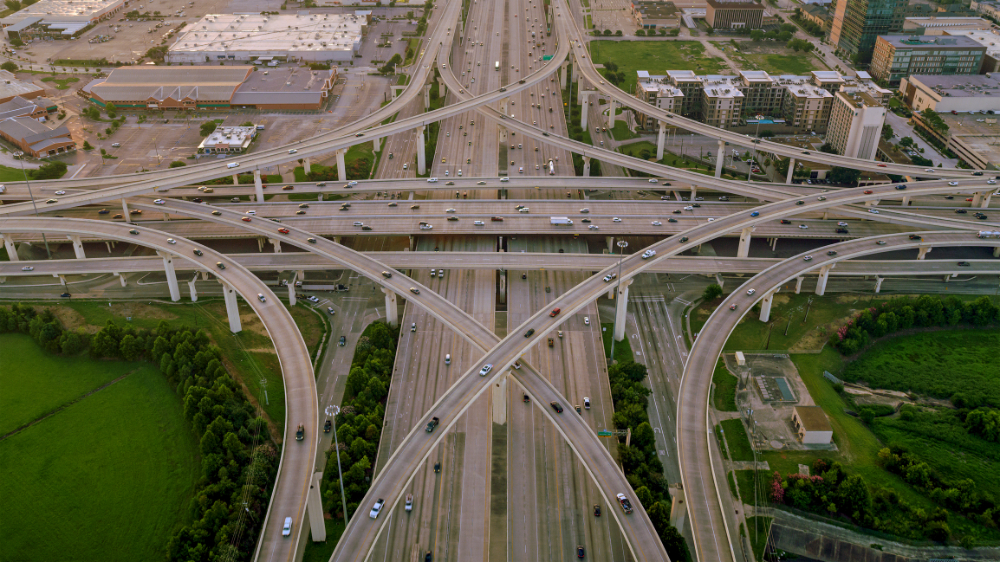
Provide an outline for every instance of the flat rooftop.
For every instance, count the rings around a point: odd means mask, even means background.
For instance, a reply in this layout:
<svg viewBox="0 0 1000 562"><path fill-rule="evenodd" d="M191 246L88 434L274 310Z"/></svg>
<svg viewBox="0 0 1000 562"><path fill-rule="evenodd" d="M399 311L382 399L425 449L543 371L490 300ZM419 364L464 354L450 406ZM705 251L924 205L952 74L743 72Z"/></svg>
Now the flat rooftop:
<svg viewBox="0 0 1000 562"><path fill-rule="evenodd" d="M106 11L110 11L123 4L125 0L39 0L37 3L30 5L0 20L6 26L20 21L29 17L41 17L48 21L73 21L79 19L88 20Z"/></svg>
<svg viewBox="0 0 1000 562"><path fill-rule="evenodd" d="M934 91L943 97L961 97L968 98L990 96L1000 99L1000 78L992 74L989 78L985 75L914 75L906 79L910 82Z"/></svg>
<svg viewBox="0 0 1000 562"><path fill-rule="evenodd" d="M959 35L935 36L918 36L900 34L896 35L881 35L879 37L887 42L897 49L959 49L981 47L980 43L968 37Z"/></svg>
<svg viewBox="0 0 1000 562"><path fill-rule="evenodd" d="M642 1L633 3L634 9L640 13L644 18L653 19L673 18L677 16L678 10L672 2Z"/></svg>
<svg viewBox="0 0 1000 562"><path fill-rule="evenodd" d="M203 51L207 52L236 51L255 51L264 53L270 51L321 51L354 50L359 46L363 27L366 23L365 18L350 14L307 14L285 15L209 14L191 26L186 27L170 47L171 52Z"/></svg>
<svg viewBox="0 0 1000 562"><path fill-rule="evenodd" d="M8 98L16 96L22 96L26 94L31 94L37 92L44 91L44 88L38 86L33 83L18 80L11 72L4 70L0 70L0 99Z"/></svg>
<svg viewBox="0 0 1000 562"><path fill-rule="evenodd" d="M867 93L862 91L850 92L843 92L843 91L836 94L840 97L852 107L860 109L868 107L882 107L882 104Z"/></svg>
<svg viewBox="0 0 1000 562"><path fill-rule="evenodd" d="M992 54L1000 51L1000 35L996 29L988 31L976 30L950 30L945 33L952 37L962 37L967 38L976 42L980 45L986 47L988 53Z"/></svg>

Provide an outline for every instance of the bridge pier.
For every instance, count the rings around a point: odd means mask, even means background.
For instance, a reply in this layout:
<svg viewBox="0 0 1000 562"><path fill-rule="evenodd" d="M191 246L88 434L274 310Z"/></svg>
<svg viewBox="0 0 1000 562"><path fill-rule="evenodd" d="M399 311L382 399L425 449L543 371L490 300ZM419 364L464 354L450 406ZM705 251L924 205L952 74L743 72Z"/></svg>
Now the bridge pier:
<svg viewBox="0 0 1000 562"><path fill-rule="evenodd" d="M674 189L673 193L676 201L683 201L684 199L680 191Z"/></svg>
<svg viewBox="0 0 1000 562"><path fill-rule="evenodd" d="M780 288L775 288L775 289L765 294L761 303L760 321L765 323L769 321L774 295L778 292Z"/></svg>
<svg viewBox="0 0 1000 562"><path fill-rule="evenodd" d="M270 238L269 237L268 242L272 244L274 251L274 253L282 253L281 245L281 241L278 239Z"/></svg>
<svg viewBox="0 0 1000 562"><path fill-rule="evenodd" d="M724 279L720 273L716 272L714 276L716 282L720 287L724 287Z"/></svg>
<svg viewBox="0 0 1000 562"><path fill-rule="evenodd" d="M994 193L991 191L987 193L986 194L983 198L980 206L985 209L989 207L991 200L992 197Z"/></svg>
<svg viewBox="0 0 1000 562"><path fill-rule="evenodd" d="M326 534L325 521L322 498L320 490L321 486L323 472L318 471L313 473L307 495L307 509L311 533L313 542L326 542Z"/></svg>
<svg viewBox="0 0 1000 562"><path fill-rule="evenodd" d="M981 192L976 192L972 194L972 201L970 206L974 208L975 207L979 206L981 204L982 194Z"/></svg>
<svg viewBox="0 0 1000 562"><path fill-rule="evenodd" d="M885 278L877 276L876 277L876 282L875 286L874 291L877 295L880 291L882 284L885 279Z"/></svg>
<svg viewBox="0 0 1000 562"><path fill-rule="evenodd" d="M431 84L425 84L423 88L423 94L424 101L425 111L429 110L430 102L430 92Z"/></svg>
<svg viewBox="0 0 1000 562"><path fill-rule="evenodd" d="M492 388L492 422L498 424L505 424L507 420L508 399L508 390L507 390L509 375L499 378L494 384Z"/></svg>
<svg viewBox="0 0 1000 562"><path fill-rule="evenodd" d="M295 285L297 280L297 275L293 274L292 278L287 282L289 306L295 306L297 301L296 296L296 289Z"/></svg>
<svg viewBox="0 0 1000 562"><path fill-rule="evenodd" d="M726 142L722 140L718 140L718 152L715 173L715 178L720 178L722 174L724 160L725 158L725 150Z"/></svg>
<svg viewBox="0 0 1000 562"><path fill-rule="evenodd" d="M632 279L623 282L620 280L617 291L615 324L613 336L616 341L623 341L625 333L625 324L629 289Z"/></svg>
<svg viewBox="0 0 1000 562"><path fill-rule="evenodd" d="M591 158L584 155L583 159L584 163L583 164L583 177L590 177L590 166Z"/></svg>
<svg viewBox="0 0 1000 562"><path fill-rule="evenodd" d="M5 247L7 251L9 261L14 262L20 261L17 253L16 246L13 240L10 235L6 235L0 234L0 239L2 239Z"/></svg>
<svg viewBox="0 0 1000 562"><path fill-rule="evenodd" d="M196 282L198 278L198 274L197 271L194 275L194 278L187 282L189 289L189 291L191 302L197 302L198 296L196 286Z"/></svg>
<svg viewBox="0 0 1000 562"><path fill-rule="evenodd" d="M126 199L122 198L121 202L123 210L123 217L126 223L132 223L130 216L129 209L127 204Z"/></svg>
<svg viewBox="0 0 1000 562"><path fill-rule="evenodd" d="M697 193L697 186L695 185L691 185L690 197L690 201L696 201Z"/></svg>
<svg viewBox="0 0 1000 562"><path fill-rule="evenodd" d="M923 260L925 258L926 254L930 252L933 248L930 246L922 246L918 248L918 255L917 259L919 260Z"/></svg>
<svg viewBox="0 0 1000 562"><path fill-rule="evenodd" d="M82 244L81 237L77 235L71 235L66 237L72 242L75 254L76 259L85 259L86 257Z"/></svg>
<svg viewBox="0 0 1000 562"><path fill-rule="evenodd" d="M901 201L901 206L905 207L910 205L910 197L911 196L907 195L903 197Z"/></svg>
<svg viewBox="0 0 1000 562"><path fill-rule="evenodd" d="M996 247L995 247L993 251L993 257L1000 257L1000 246Z"/></svg>
<svg viewBox="0 0 1000 562"><path fill-rule="evenodd" d="M340 149L336 151L336 158L338 169L338 179L342 182L347 180L346 167L345 159L346 149Z"/></svg>
<svg viewBox="0 0 1000 562"><path fill-rule="evenodd" d="M804 279L803 275L796 278L795 294L800 294L802 285Z"/></svg>
<svg viewBox="0 0 1000 562"><path fill-rule="evenodd" d="M742 229L739 242L737 258L747 258L754 228L753 226Z"/></svg>
<svg viewBox="0 0 1000 562"><path fill-rule="evenodd" d="M392 326L398 326L399 322L398 315L398 310L396 301L397 297L396 293L393 290L386 288L381 289L385 295L386 313L386 322Z"/></svg>
<svg viewBox="0 0 1000 562"><path fill-rule="evenodd" d="M253 172L253 176L256 198L256 202L264 202L263 186L261 177L261 173L259 169L255 169Z"/></svg>
<svg viewBox="0 0 1000 562"><path fill-rule="evenodd" d="M62 286L65 288L67 283L66 282L65 276L61 274L53 274L53 278L54 277L58 278Z"/></svg>
<svg viewBox="0 0 1000 562"><path fill-rule="evenodd" d="M447 91L447 85L443 79L439 79L439 99L446 97Z"/></svg>
<svg viewBox="0 0 1000 562"><path fill-rule="evenodd" d="M588 125L588 111L590 92L580 92L579 95L581 99L581 128L586 129Z"/></svg>
<svg viewBox="0 0 1000 562"><path fill-rule="evenodd" d="M609 253L613 253L614 241L614 237L612 236L606 236L605 239L608 250Z"/></svg>
<svg viewBox="0 0 1000 562"><path fill-rule="evenodd" d="M658 127L657 139L656 158L658 162L663 159L666 131L665 126L665 122L659 120Z"/></svg>
<svg viewBox="0 0 1000 562"><path fill-rule="evenodd" d="M174 266L172 260L174 256L166 252L157 251L157 253L163 260L164 267L171 299L174 303L180 300L180 296L178 283Z"/></svg>
<svg viewBox="0 0 1000 562"><path fill-rule="evenodd" d="M239 185L238 175L237 174L233 174L232 176L233 184L234 186Z"/></svg>
<svg viewBox="0 0 1000 562"><path fill-rule="evenodd" d="M790 158L788 170L786 176L786 184L791 184L792 183L795 166L795 158Z"/></svg>
<svg viewBox="0 0 1000 562"><path fill-rule="evenodd" d="M422 125L417 128L418 133L417 137L417 172L419 176L427 173L426 165L425 146L425 126Z"/></svg>
<svg viewBox="0 0 1000 562"><path fill-rule="evenodd" d="M409 235L409 250L411 251L415 251L416 247L416 237L413 235Z"/></svg>
<svg viewBox="0 0 1000 562"><path fill-rule="evenodd" d="M226 282L221 279L219 280L223 287L224 297L230 328L232 333L238 333L242 330L241 321L238 308L237 294L234 288Z"/></svg>
<svg viewBox="0 0 1000 562"><path fill-rule="evenodd" d="M835 262L827 265L821 266L815 292L819 296L824 296L826 287L829 277L829 271L835 266Z"/></svg>
<svg viewBox="0 0 1000 562"><path fill-rule="evenodd" d="M311 173L311 159L308 157L306 157L303 162L304 169L304 173L308 175L309 174Z"/></svg>
<svg viewBox="0 0 1000 562"><path fill-rule="evenodd" d="M566 89L567 70L568 66L569 66L569 62L565 62L561 64L560 73L560 85L561 89Z"/></svg>
<svg viewBox="0 0 1000 562"><path fill-rule="evenodd" d="M608 127L609 129L613 128L615 124L616 102L613 98L609 98L609 112Z"/></svg>
<svg viewBox="0 0 1000 562"><path fill-rule="evenodd" d="M776 252L776 246L778 241L778 237L775 237L771 239L771 246L772 252Z"/></svg>

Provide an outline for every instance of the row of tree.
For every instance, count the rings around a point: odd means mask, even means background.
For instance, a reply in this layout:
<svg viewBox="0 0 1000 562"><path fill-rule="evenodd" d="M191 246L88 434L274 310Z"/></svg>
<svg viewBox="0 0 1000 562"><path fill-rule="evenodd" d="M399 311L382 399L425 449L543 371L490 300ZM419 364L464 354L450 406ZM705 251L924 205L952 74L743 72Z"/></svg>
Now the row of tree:
<svg viewBox="0 0 1000 562"><path fill-rule="evenodd" d="M832 342L838 351L845 355L854 354L869 345L873 340L902 330L925 327L951 327L961 324L982 327L997 323L1000 318L1000 308L995 305L989 297L984 296L972 301L962 301L954 296L943 298L936 296L924 295L914 300L906 297L897 297L885 302L880 306L861 311L840 328L832 338Z"/></svg>
<svg viewBox="0 0 1000 562"><path fill-rule="evenodd" d="M188 510L189 522L176 530L166 546L166 558L172 562L207 561L220 559L249 560L255 549L260 523L265 516L277 465L277 453L269 438L266 423L222 364L220 349L211 344L206 332L172 328L166 321L161 321L155 330L137 328L131 324L121 327L109 320L103 328L91 337L83 330L65 330L50 310L37 311L29 306L17 304L0 308L0 331L27 333L49 352L74 355L88 348L90 356L98 359L148 361L156 363L182 399L185 416L200 442L202 472Z"/></svg>
<svg viewBox="0 0 1000 562"><path fill-rule="evenodd" d="M690 554L682 535L670 524L671 502L667 482L663 475L663 466L657 455L655 437L647 412L647 398L651 392L643 383L649 373L645 365L628 360L610 366L608 372L615 412L613 416L613 424L619 430L632 429L631 444L626 446L622 437L619 444L619 458L626 476L638 500L649 516L671 560L677 562L690 561Z"/></svg>
<svg viewBox="0 0 1000 562"><path fill-rule="evenodd" d="M366 328L358 342L346 384L344 400L336 420L340 467L344 469L343 484L349 517L355 513L370 486L384 418L385 406L393 368L399 330L382 321L376 321ZM338 456L331 445L321 489L325 509L336 518L343 518L338 471Z"/></svg>

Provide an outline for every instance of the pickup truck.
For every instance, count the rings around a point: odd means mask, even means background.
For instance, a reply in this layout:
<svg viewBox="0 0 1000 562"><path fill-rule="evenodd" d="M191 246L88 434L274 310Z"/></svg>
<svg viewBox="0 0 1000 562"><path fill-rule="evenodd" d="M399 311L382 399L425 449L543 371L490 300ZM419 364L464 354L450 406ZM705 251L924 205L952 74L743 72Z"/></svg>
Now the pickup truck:
<svg viewBox="0 0 1000 562"><path fill-rule="evenodd" d="M440 421L438 417L433 417L428 423L426 427L426 431L429 433L433 432L435 428L439 425L439 421Z"/></svg>
<svg viewBox="0 0 1000 562"><path fill-rule="evenodd" d="M617 498L623 509L626 514L631 513L633 509L630 502L626 496L622 493L618 493Z"/></svg>

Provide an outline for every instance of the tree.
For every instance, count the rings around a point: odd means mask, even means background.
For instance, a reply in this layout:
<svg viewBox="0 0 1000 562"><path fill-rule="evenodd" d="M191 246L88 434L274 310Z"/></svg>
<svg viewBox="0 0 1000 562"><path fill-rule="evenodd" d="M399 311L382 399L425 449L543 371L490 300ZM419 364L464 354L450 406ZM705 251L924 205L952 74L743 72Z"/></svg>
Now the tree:
<svg viewBox="0 0 1000 562"><path fill-rule="evenodd" d="M723 288L719 285L714 283L707 286L704 291L702 297L706 301L710 301L720 297L723 293Z"/></svg>
<svg viewBox="0 0 1000 562"><path fill-rule="evenodd" d="M638 36L645 36L646 34L646 32L642 29L638 29L640 30L636 30L635 35Z"/></svg>
<svg viewBox="0 0 1000 562"><path fill-rule="evenodd" d="M901 138L898 144L904 148L912 146L914 142L912 138L908 136Z"/></svg>
<svg viewBox="0 0 1000 562"><path fill-rule="evenodd" d="M764 30L756 29L751 31L750 36L753 41L763 41L765 34Z"/></svg>
<svg viewBox="0 0 1000 562"><path fill-rule="evenodd" d="M819 149L820 152L832 154L837 154L836 150L829 142L825 142Z"/></svg>
<svg viewBox="0 0 1000 562"><path fill-rule="evenodd" d="M894 132L890 124L886 123L883 126L881 136L882 134L882 138L888 141L894 136Z"/></svg>
<svg viewBox="0 0 1000 562"><path fill-rule="evenodd" d="M614 35L620 37L624 34L623 33L621 30L617 30Z"/></svg>
<svg viewBox="0 0 1000 562"><path fill-rule="evenodd" d="M182 167L186 166L186 163L182 161L174 161L170 163L169 168L175 168Z"/></svg>
<svg viewBox="0 0 1000 562"><path fill-rule="evenodd" d="M200 126L200 130L201 136L207 137L213 133L216 129L218 125L215 121L206 121Z"/></svg>
<svg viewBox="0 0 1000 562"><path fill-rule="evenodd" d="M603 31L603 35L605 36L609 36L613 35L613 33L610 29L606 29Z"/></svg>
<svg viewBox="0 0 1000 562"><path fill-rule="evenodd" d="M860 170L841 167L833 167L830 174L831 181L836 184L851 185L851 186L856 185L861 174Z"/></svg>
<svg viewBox="0 0 1000 562"><path fill-rule="evenodd" d="M12 73L17 71L19 67L15 62L7 61L0 65L0 69L2 69Z"/></svg>
<svg viewBox="0 0 1000 562"><path fill-rule="evenodd" d="M82 147L84 151L85 150L93 150L94 147L87 141L85 140Z"/></svg>

